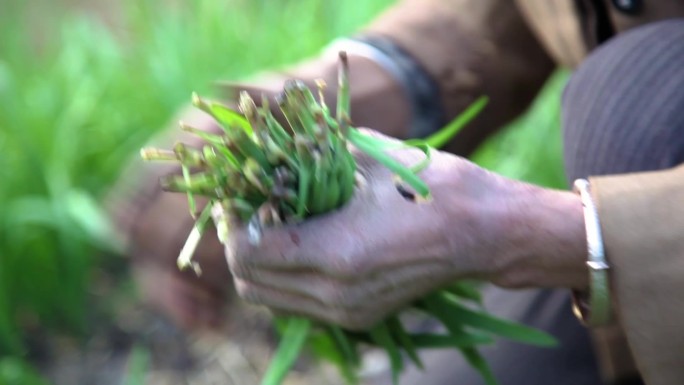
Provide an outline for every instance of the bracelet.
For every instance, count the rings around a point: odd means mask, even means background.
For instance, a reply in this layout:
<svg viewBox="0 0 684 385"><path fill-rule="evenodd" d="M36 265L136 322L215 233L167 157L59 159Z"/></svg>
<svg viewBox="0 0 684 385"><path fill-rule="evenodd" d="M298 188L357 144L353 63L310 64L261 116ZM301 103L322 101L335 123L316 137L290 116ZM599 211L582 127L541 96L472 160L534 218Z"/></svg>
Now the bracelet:
<svg viewBox="0 0 684 385"><path fill-rule="evenodd" d="M573 311L580 321L587 326L595 327L607 324L611 318L611 304L608 283L608 272L609 266L606 260L597 209L590 193L590 183L585 179L577 179L574 183L574 191L579 194L582 202L588 250L588 258L586 263L589 269L590 277L590 286L588 294L573 289Z"/></svg>
<svg viewBox="0 0 684 385"><path fill-rule="evenodd" d="M445 114L440 100L439 87L422 66L407 52L389 39L380 36L358 35L352 38L341 38L334 41L325 48L324 53L336 57L341 49L349 53L372 60L386 71L401 85L409 99L412 107L412 120L409 130L409 137L416 138L426 137L436 132L446 124Z"/></svg>

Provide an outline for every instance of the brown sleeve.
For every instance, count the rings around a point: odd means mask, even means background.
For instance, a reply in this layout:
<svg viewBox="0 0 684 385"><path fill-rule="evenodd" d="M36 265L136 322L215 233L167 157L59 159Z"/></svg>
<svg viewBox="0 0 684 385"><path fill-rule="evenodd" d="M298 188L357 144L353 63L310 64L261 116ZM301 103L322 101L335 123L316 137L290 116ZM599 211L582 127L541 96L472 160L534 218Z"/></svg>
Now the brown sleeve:
<svg viewBox="0 0 684 385"><path fill-rule="evenodd" d="M624 327L630 347L643 377L649 385L681 384L684 375L684 165L673 169L663 171L591 178L592 188L597 203L607 258L611 266L610 280L618 314Z"/></svg>
<svg viewBox="0 0 684 385"><path fill-rule="evenodd" d="M530 103L555 66L525 23L513 0L403 0L372 23L364 32L388 37L403 48L421 64L439 85L442 103L449 121L478 97L484 95L490 96L490 104L477 120L468 126L447 149L458 154L467 154L489 134L521 113Z"/></svg>

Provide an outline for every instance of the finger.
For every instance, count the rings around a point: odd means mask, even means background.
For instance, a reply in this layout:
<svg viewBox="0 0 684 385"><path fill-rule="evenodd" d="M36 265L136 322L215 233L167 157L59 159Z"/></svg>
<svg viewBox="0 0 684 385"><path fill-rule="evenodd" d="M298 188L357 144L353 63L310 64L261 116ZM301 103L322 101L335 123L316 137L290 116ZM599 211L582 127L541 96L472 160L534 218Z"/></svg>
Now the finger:
<svg viewBox="0 0 684 385"><path fill-rule="evenodd" d="M244 91L250 94L250 96L258 100L262 94L275 95L281 92L285 82L289 78L275 73L262 73L257 77L244 81L221 81L216 84L226 99L231 100L238 100L240 93Z"/></svg>
<svg viewBox="0 0 684 385"><path fill-rule="evenodd" d="M421 255L415 256L398 249L401 258L369 258L368 256L393 254L385 251L387 247L404 247L394 239L388 238L377 229L392 227L391 234L410 234L416 231L414 222L386 223L393 218L379 212L378 206L392 207L392 210L403 211L413 214L402 216L415 219L426 218L417 221L436 228L440 226L439 216L435 216L435 208L427 204L419 205L406 201L394 191L393 185L389 184L375 188L370 198L367 194L336 212L312 218L300 224L264 230L260 245L251 244L243 227L234 228L226 249L226 255L231 272L238 277L247 277L252 270L292 271L306 270L340 278L353 278L364 272L393 267L394 262L412 264L435 256L444 257L445 251L429 244L442 245L443 231L425 232L432 238L419 241L427 246L420 249Z"/></svg>
<svg viewBox="0 0 684 385"><path fill-rule="evenodd" d="M199 285L183 276L176 276L174 279L174 285L166 290L166 296L168 304L165 309L186 329L194 329L217 328L221 323L223 313L229 303L227 298L224 294L204 285Z"/></svg>
<svg viewBox="0 0 684 385"><path fill-rule="evenodd" d="M225 304L218 298L211 293L200 287L192 286L185 282L179 281L177 287L169 291L167 299L162 308L173 320L183 328L189 330L215 328L220 325L222 311Z"/></svg>
<svg viewBox="0 0 684 385"><path fill-rule="evenodd" d="M266 286L259 285L237 279L236 284L241 297L252 303L265 306L281 315L292 315L301 316L315 320L339 325L350 330L363 330L367 329L388 316L395 313L408 306L414 301L432 292L434 288L424 283L411 287L404 286L388 293L383 300L371 305L347 308L319 302L310 298L302 297Z"/></svg>
<svg viewBox="0 0 684 385"><path fill-rule="evenodd" d="M151 306L169 317L174 323L188 330L202 328L215 327L220 323L222 311L227 303L227 298L223 294L204 286L176 271L157 267L153 265L142 267L135 267L134 275L142 293L144 301Z"/></svg>
<svg viewBox="0 0 684 385"><path fill-rule="evenodd" d="M259 267L277 270L289 270L308 269L319 270L327 268L332 264L343 265L351 260L352 248L357 247L358 238L349 228L354 226L347 217L338 212L309 219L305 222L299 224L275 228L267 228L263 230L261 241L257 246L250 241L246 229L242 226L232 230L232 235L226 245L226 256L230 268L233 273L239 275L241 271Z"/></svg>
<svg viewBox="0 0 684 385"><path fill-rule="evenodd" d="M241 277L243 281L271 288L278 291L287 292L299 297L306 297L326 305L353 308L366 305L381 300L388 293L404 287L412 287L417 281L428 280L433 286L437 282L449 282L451 278L447 276L444 262L432 262L428 264L397 266L390 271L372 272L364 275L360 274L348 279L337 279L317 273L307 271L289 272L277 272L260 269L251 271L245 276Z"/></svg>
<svg viewBox="0 0 684 385"><path fill-rule="evenodd" d="M369 310L365 311L347 309L343 308L330 307L315 300L310 299L297 296L290 293L278 291L268 287L257 285L240 280L236 280L236 287L240 296L247 301L255 304L262 305L274 310L280 314L301 316L315 320L328 323L339 324L348 328L362 329L371 326L375 319L373 312Z"/></svg>

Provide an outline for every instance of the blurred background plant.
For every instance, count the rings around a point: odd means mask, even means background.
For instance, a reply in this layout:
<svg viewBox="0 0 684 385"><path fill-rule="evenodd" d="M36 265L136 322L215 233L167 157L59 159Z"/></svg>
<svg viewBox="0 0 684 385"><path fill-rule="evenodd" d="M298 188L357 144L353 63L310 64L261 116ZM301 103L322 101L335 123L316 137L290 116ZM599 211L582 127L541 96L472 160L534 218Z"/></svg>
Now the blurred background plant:
<svg viewBox="0 0 684 385"><path fill-rule="evenodd" d="M127 263L121 254L107 218L99 204L126 163L151 136L167 126L180 107L187 104L192 90L211 95L213 80L244 78L260 70L277 68L313 54L336 36L351 33L395 0L376 0L351 3L320 0L124 0L115 2L103 0L0 0L0 384L44 384L37 373L51 356L43 341L56 338L78 347L87 342L93 330L112 319L118 308L137 299L127 274ZM561 166L559 119L559 92L568 75L560 72L553 77L529 113L482 146L472 158L481 165L518 179L556 187L565 187Z"/></svg>

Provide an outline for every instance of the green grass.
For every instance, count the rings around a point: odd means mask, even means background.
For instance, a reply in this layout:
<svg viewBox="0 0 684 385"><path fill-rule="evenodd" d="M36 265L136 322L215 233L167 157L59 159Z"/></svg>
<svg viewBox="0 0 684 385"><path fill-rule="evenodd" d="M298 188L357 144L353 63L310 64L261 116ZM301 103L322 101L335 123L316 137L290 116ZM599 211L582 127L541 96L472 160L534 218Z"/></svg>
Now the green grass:
<svg viewBox="0 0 684 385"><path fill-rule="evenodd" d="M46 385L47 383L31 366L19 358L13 357L8 357L0 359L0 384L32 385Z"/></svg>
<svg viewBox="0 0 684 385"><path fill-rule="evenodd" d="M212 94L211 82L217 79L242 79L262 69L276 68L314 54L334 37L350 33L368 21L393 0L376 0L353 3L309 0L278 0L180 1L124 0L111 7L112 2L100 1L117 11L112 28L104 27L93 17L60 6L60 2L7 0L0 15L0 207L0 357L25 355L24 335L38 329L86 336L90 312L108 311L88 304L95 302L91 289L93 270L126 262L115 254L108 222L98 204L116 179L123 165L150 137L166 126L178 108L188 103L191 91ZM558 76L537 105L534 111L481 149L474 157L480 164L510 176L552 186L564 186L560 165L560 138L558 130L558 92L564 76Z"/></svg>
<svg viewBox="0 0 684 385"><path fill-rule="evenodd" d="M560 125L560 93L568 77L568 73L560 70L551 77L529 109L527 113L517 119L488 140L470 157L473 161L484 167L495 171L508 177L544 186L562 189L567 188L567 184L562 166L562 147Z"/></svg>
<svg viewBox="0 0 684 385"><path fill-rule="evenodd" d="M94 300L90 292L92 271L108 262L97 256L110 249L108 224L97 203L105 195L125 163L154 134L167 125L180 106L188 104L192 90L211 94L211 83L217 79L241 79L261 69L274 68L310 56L334 37L354 30L391 1L381 0L345 7L336 2L300 1L188 1L181 7L158 6L166 2L131 0L121 1L121 16L111 30L100 25L97 20L50 3L10 1L0 15L0 156L0 312L0 356L24 354L23 336L36 328L84 335L89 331L87 305ZM36 8L43 11L36 18Z"/></svg>

